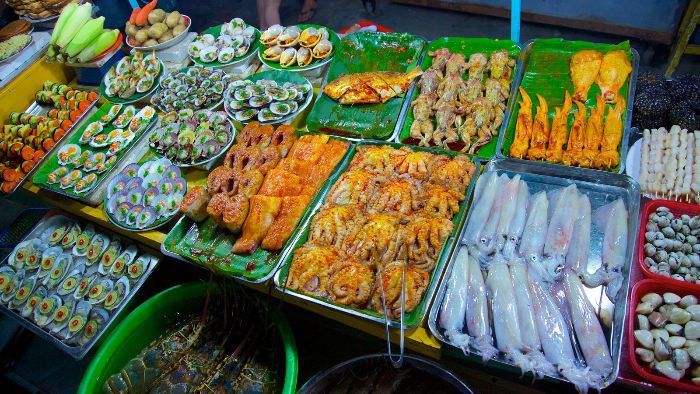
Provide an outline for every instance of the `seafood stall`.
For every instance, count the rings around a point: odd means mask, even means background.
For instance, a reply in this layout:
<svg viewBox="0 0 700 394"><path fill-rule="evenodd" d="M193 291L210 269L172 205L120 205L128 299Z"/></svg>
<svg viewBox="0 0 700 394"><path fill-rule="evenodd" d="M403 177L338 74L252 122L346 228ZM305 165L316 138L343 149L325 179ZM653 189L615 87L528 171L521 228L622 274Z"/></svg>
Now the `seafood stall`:
<svg viewBox="0 0 700 394"><path fill-rule="evenodd" d="M700 391L700 76L683 76L668 80L651 72L639 73L639 56L629 42L610 44L537 38L527 43L481 37L442 37L431 41L411 33L362 31L344 36L321 24L276 25L260 30L237 16L199 31L195 15L161 9L155 0L133 12L122 32L101 29L105 17L88 15L91 6L67 5L60 13L47 58L63 63L109 51L116 33L130 51L97 69L96 86L77 86L70 73L52 76L24 95L0 94L0 108L8 113L0 135L0 171L3 199L38 198L55 209L20 236L0 262L0 312L70 362L55 362L80 371L79 381L62 383L77 392L316 392L360 390L472 392L478 387L517 391L527 385L538 391L624 389ZM173 65L171 55L179 50L184 63ZM97 40L95 49L79 46L88 39Z"/></svg>

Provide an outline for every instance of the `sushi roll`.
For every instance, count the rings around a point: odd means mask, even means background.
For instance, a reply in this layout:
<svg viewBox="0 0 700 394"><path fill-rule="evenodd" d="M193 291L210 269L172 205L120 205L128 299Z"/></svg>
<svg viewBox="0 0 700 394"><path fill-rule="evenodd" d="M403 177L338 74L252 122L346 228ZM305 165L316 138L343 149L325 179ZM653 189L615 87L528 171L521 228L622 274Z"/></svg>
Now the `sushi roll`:
<svg viewBox="0 0 700 394"><path fill-rule="evenodd" d="M189 218L196 222L200 222L207 218L208 216L206 209L210 199L210 196L203 186L195 186L187 192L182 201L179 208L182 213Z"/></svg>

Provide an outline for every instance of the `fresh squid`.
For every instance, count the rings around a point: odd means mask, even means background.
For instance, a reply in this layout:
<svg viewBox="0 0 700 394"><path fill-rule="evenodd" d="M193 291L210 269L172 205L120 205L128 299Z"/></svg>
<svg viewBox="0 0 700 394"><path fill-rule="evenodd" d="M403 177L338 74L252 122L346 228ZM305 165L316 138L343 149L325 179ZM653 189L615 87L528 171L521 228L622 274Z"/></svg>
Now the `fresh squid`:
<svg viewBox="0 0 700 394"><path fill-rule="evenodd" d="M469 275L468 249L463 245L459 250L458 254L454 262L454 266L447 284L447 288L443 302L440 309L439 320L439 326L445 330L445 336L449 339L451 343L460 348L467 354L470 339L468 334L464 334L463 331L467 306L467 295L468 289L467 282Z"/></svg>
<svg viewBox="0 0 700 394"><path fill-rule="evenodd" d="M613 369L613 362L608 347L607 341L602 330L598 317L586 296L582 283L575 272L567 269L564 275L564 287L571 315L573 326L587 364L591 373L590 384L598 390L603 381L609 376Z"/></svg>
<svg viewBox="0 0 700 394"><path fill-rule="evenodd" d="M559 195L555 204L554 208L547 231L544 248L544 262L545 274L543 279L550 282L560 276L570 244L577 215L578 192L576 185L572 184L559 191Z"/></svg>
<svg viewBox="0 0 700 394"><path fill-rule="evenodd" d="M615 303L619 291L622 285L623 277L621 271L624 266L627 248L628 228L628 214L624 203L622 199L617 199L611 203L597 209L593 216L594 224L602 229L604 233L601 251L601 260L602 264L599 270L593 275L599 275L603 277L603 282L607 283L606 294L611 301Z"/></svg>
<svg viewBox="0 0 700 394"><path fill-rule="evenodd" d="M516 210L508 232L507 239L503 248L503 254L508 258L514 258L521 239L526 222L527 212L530 196L529 190L526 182L521 180L516 205Z"/></svg>
<svg viewBox="0 0 700 394"><path fill-rule="evenodd" d="M523 232L526 236L522 237L519 251L521 255L527 262L530 267L541 271L542 255L547 229L547 215L549 203L546 192L542 191L535 195L530 205L525 228Z"/></svg>
<svg viewBox="0 0 700 394"><path fill-rule="evenodd" d="M483 360L486 361L494 357L498 352L493 345L492 333L489 321L489 313L488 304L486 296L486 288L482 274L481 269L474 251L470 250L468 256L468 278L467 285L468 289L467 298L466 316L467 330L472 339L470 346L481 354Z"/></svg>
<svg viewBox="0 0 700 394"><path fill-rule="evenodd" d="M506 261L500 254L496 254L490 265L486 281L487 288L493 315L494 330L498 349L506 355L523 372L534 371L533 363L524 353L525 347L522 341L520 325L515 299L515 295L508 267Z"/></svg>
<svg viewBox="0 0 700 394"><path fill-rule="evenodd" d="M471 214L465 231L464 242L468 245L477 245L479 237L488 218L491 212L495 197L500 184L500 179L495 171L490 172L482 175L479 179L475 188L474 201L474 209Z"/></svg>
<svg viewBox="0 0 700 394"><path fill-rule="evenodd" d="M583 276L587 275L588 259L590 244L591 218L591 208L590 201L587 195L581 194L578 201L578 211L570 246L565 260L566 266L578 274Z"/></svg>
<svg viewBox="0 0 700 394"><path fill-rule="evenodd" d="M510 262L510 276L513 287L522 343L525 346L527 354L533 364L536 376L540 377L544 374L555 374L556 370L552 364L547 360L541 350L541 344L535 320L536 319L528 287L527 265L521 258Z"/></svg>
<svg viewBox="0 0 700 394"><path fill-rule="evenodd" d="M499 193L494 198L494 202L489 215L478 239L477 248L481 253L482 257L493 253L495 246L495 241L496 233L504 205L509 194L499 189ZM499 182L502 187L508 188L510 180L506 174L502 174L499 178Z"/></svg>
<svg viewBox="0 0 700 394"><path fill-rule="evenodd" d="M507 186L503 192L503 202L495 237L495 248L493 244L490 248L500 252L503 248L507 239L514 216L516 214L517 204L519 196L519 191L521 186L520 175L516 175L508 182Z"/></svg>
<svg viewBox="0 0 700 394"><path fill-rule="evenodd" d="M575 357L568 326L548 289L544 287L538 274L533 270L528 270L528 285L532 298L539 336L545 356L557 369L560 374L573 383L579 393L586 393L588 389L589 374L587 368L581 368L576 365Z"/></svg>

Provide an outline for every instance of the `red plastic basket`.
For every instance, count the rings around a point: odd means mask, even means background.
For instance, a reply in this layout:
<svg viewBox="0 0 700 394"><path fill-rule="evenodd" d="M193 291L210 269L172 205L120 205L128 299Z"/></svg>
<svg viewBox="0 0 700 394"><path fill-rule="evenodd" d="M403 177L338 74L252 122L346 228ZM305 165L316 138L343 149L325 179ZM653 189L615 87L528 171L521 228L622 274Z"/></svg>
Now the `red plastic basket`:
<svg viewBox="0 0 700 394"><path fill-rule="evenodd" d="M640 226L637 241L637 249L638 263L645 277L656 280L671 286L674 286L680 283L690 286L700 292L700 285L674 279L650 271L644 263L645 254L643 249L645 242L646 223L649 217L658 207L663 206L667 207L673 213L675 218L685 214L692 216L700 215L700 205L666 200L648 200L645 204L642 210L642 216L640 222Z"/></svg>
<svg viewBox="0 0 700 394"><path fill-rule="evenodd" d="M697 286L674 280L671 286L667 283L650 279L646 279L637 283L633 288L628 308L627 324L628 346L628 354L629 362L636 373L643 378L649 381L685 391L700 393L700 386L695 385L688 379L684 377L680 381L676 381L653 372L651 368L640 365L638 361L635 352L636 342L634 336L634 332L636 321L636 314L635 309L641 298L648 293L654 292L661 295L665 292L671 291L682 297L690 294L700 298L700 291L696 288Z"/></svg>

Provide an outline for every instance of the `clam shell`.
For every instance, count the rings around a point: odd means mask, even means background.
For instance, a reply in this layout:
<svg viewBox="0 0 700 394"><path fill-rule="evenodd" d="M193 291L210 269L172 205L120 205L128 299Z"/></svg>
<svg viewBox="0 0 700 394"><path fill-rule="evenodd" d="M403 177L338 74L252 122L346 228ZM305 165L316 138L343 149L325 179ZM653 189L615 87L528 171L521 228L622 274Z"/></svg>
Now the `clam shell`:
<svg viewBox="0 0 700 394"><path fill-rule="evenodd" d="M109 238L104 234L96 234L91 241L88 250L86 257L88 261L88 266L93 264L99 260L103 253L109 245Z"/></svg>
<svg viewBox="0 0 700 394"><path fill-rule="evenodd" d="M85 326L87 322L89 314L92 308L92 306L89 302L85 301L78 301L73 314L70 318L64 335L66 339L71 339L82 330Z"/></svg>
<svg viewBox="0 0 700 394"><path fill-rule="evenodd" d="M47 276L43 280L42 284L46 286L49 291L55 289L58 285L67 275L73 263L73 259L72 255L68 254L61 254L56 260L54 266Z"/></svg>
<svg viewBox="0 0 700 394"><path fill-rule="evenodd" d="M70 318L73 314L75 309L75 302L71 299L67 299L63 305L57 308L54 312L53 319L51 323L47 327L51 334L59 336L60 339L65 339L65 336L62 337L58 335L68 324Z"/></svg>
<svg viewBox="0 0 700 394"><path fill-rule="evenodd" d="M169 166L165 173L165 177L171 179L175 179L181 177L181 170L176 166L172 165L170 166Z"/></svg>
<svg viewBox="0 0 700 394"><path fill-rule="evenodd" d="M154 202L155 197L159 195L159 191L158 191L157 187L151 187L147 189L146 190L144 194L143 203L143 204L147 206L151 206Z"/></svg>
<svg viewBox="0 0 700 394"><path fill-rule="evenodd" d="M137 228L142 229L147 227L154 223L157 218L156 210L152 206L147 206L140 212L137 218L135 223Z"/></svg>
<svg viewBox="0 0 700 394"><path fill-rule="evenodd" d="M132 264L128 265L127 270L127 274L131 282L133 283L137 281L142 277L144 272L148 269L151 261L151 257L147 254L143 254L136 259Z"/></svg>
<svg viewBox="0 0 700 394"><path fill-rule="evenodd" d="M117 278L121 276L127 266L133 262L139 250L134 245L130 245L118 256L115 262L112 266L109 273L113 278Z"/></svg>
<svg viewBox="0 0 700 394"><path fill-rule="evenodd" d="M85 345L92 341L96 336L102 329L104 325L109 318L109 312L102 308L95 307L90 311L89 315L89 319L85 326L82 333L77 336L77 342L81 345Z"/></svg>
<svg viewBox="0 0 700 394"><path fill-rule="evenodd" d="M83 258L78 258L75 262L69 273L65 276L59 284L57 290L57 294L64 296L75 292L75 290L78 286L81 279L82 279L86 269L86 265L87 259Z"/></svg>
<svg viewBox="0 0 700 394"><path fill-rule="evenodd" d="M274 62L279 62L282 54L284 52L284 48L278 45L274 46L272 46L264 50L263 55L263 59Z"/></svg>
<svg viewBox="0 0 700 394"><path fill-rule="evenodd" d="M141 186L146 189L154 187L156 187L163 177L155 173L152 173L147 176L144 179Z"/></svg>
<svg viewBox="0 0 700 394"><path fill-rule="evenodd" d="M333 44L327 39L322 39L313 47L312 53L314 58L322 59L328 57L333 51Z"/></svg>
<svg viewBox="0 0 700 394"><path fill-rule="evenodd" d="M142 187L136 187L128 190L127 194L127 198L126 201L131 204L134 205L141 204L143 200L143 196L146 190Z"/></svg>
<svg viewBox="0 0 700 394"><path fill-rule="evenodd" d="M75 245L73 246L72 253L77 256L85 256L89 247L92 238L96 232L92 224L87 224L86 228L77 237Z"/></svg>
<svg viewBox="0 0 700 394"><path fill-rule="evenodd" d="M56 266L58 258L63 254L63 250L60 246L55 246L47 249L43 252L41 260L39 272L37 274L38 278L43 278L47 276L52 270Z"/></svg>
<svg viewBox="0 0 700 394"><path fill-rule="evenodd" d="M291 113L291 109L288 103L284 102L273 102L270 106L269 108L271 112L277 115L284 116L290 113Z"/></svg>
<svg viewBox="0 0 700 394"><path fill-rule="evenodd" d="M258 119L259 121L264 123L278 120L282 118L282 116L274 113L268 108L263 108L258 114Z"/></svg>
<svg viewBox="0 0 700 394"><path fill-rule="evenodd" d="M310 49L302 47L297 52L296 56L296 60L297 64L301 67L304 67L309 65L313 59L313 56Z"/></svg>
<svg viewBox="0 0 700 394"><path fill-rule="evenodd" d="M19 269L9 278L4 283L1 289L2 293L1 300L6 304L11 301L14 297L18 289L24 280L26 274L23 269Z"/></svg>
<svg viewBox="0 0 700 394"><path fill-rule="evenodd" d="M90 289L87 294L88 296L88 301L93 305L97 305L103 302L107 296L108 293L114 288L114 284L111 280L104 278L99 278L93 282Z"/></svg>
<svg viewBox="0 0 700 394"><path fill-rule="evenodd" d="M81 299L85 297L95 279L99 276L98 270L97 266L93 266L87 267L84 276L80 280L72 296L76 299Z"/></svg>
<svg viewBox="0 0 700 394"><path fill-rule="evenodd" d="M129 280L125 277L121 277L114 285L113 289L107 296L104 301L104 308L110 311L116 309L123 301L126 296L130 290L130 285Z"/></svg>
<svg viewBox="0 0 700 394"><path fill-rule="evenodd" d="M23 317L28 318L33 314L35 308L48 294L47 289L41 286L36 288L23 305L20 313Z"/></svg>
<svg viewBox="0 0 700 394"><path fill-rule="evenodd" d="M175 189L174 183L172 179L164 178L159 181L157 188L160 194L164 195L168 195L172 193Z"/></svg>
<svg viewBox="0 0 700 394"><path fill-rule="evenodd" d="M254 96L249 99L249 103L250 107L257 108L263 107L264 106L268 104L272 101L272 97L263 93L262 95Z"/></svg>
<svg viewBox="0 0 700 394"><path fill-rule="evenodd" d="M63 305L63 300L57 295L50 295L41 300L39 304L34 308L33 315L35 323L40 327L44 327L48 325L53 319L53 314L57 308Z"/></svg>
<svg viewBox="0 0 700 394"><path fill-rule="evenodd" d="M281 35L285 28L278 24L276 24L271 26L263 32L261 34L260 41L263 45L268 46L273 45L277 42L277 38Z"/></svg>
<svg viewBox="0 0 700 394"><path fill-rule="evenodd" d="M220 50L217 57L218 61L223 64L230 63L236 56L236 50L233 48L229 47L225 47Z"/></svg>
<svg viewBox="0 0 700 394"><path fill-rule="evenodd" d="M106 275L121 251L121 244L119 240L115 238L110 243L108 247L102 255L100 261L98 268L98 272L103 275Z"/></svg>
<svg viewBox="0 0 700 394"><path fill-rule="evenodd" d="M126 216L125 221L126 225L132 227L136 227L136 225L137 219L139 215L144 208L144 206L140 204L137 204L132 206L132 207L128 212Z"/></svg>
<svg viewBox="0 0 700 394"><path fill-rule="evenodd" d="M31 275L24 278L16 289L14 293L11 298L10 304L10 308L17 310L19 310L25 302L29 299L31 295L34 291L38 282L36 275Z"/></svg>
<svg viewBox="0 0 700 394"><path fill-rule="evenodd" d="M129 177L129 178L136 177L138 174L140 168L138 164L134 163L130 163L122 169L121 174L123 174Z"/></svg>
<svg viewBox="0 0 700 394"><path fill-rule="evenodd" d="M297 62L297 51L294 47L289 47L284 50L281 55L279 60L280 66L285 67L289 67L294 66Z"/></svg>
<svg viewBox="0 0 700 394"><path fill-rule="evenodd" d="M106 193L108 198L110 198L114 195L119 193L124 190L126 190L126 184L132 179L128 175L124 174L120 174L112 178L108 185Z"/></svg>

